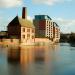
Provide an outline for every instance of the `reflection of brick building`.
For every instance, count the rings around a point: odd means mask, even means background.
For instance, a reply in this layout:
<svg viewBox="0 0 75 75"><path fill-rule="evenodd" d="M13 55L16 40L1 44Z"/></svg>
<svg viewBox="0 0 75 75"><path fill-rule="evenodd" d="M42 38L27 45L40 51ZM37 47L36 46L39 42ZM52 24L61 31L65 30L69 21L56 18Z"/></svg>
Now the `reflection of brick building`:
<svg viewBox="0 0 75 75"><path fill-rule="evenodd" d="M54 22L52 20L49 16L45 15L36 15L34 20L33 21L33 22L35 26L35 31L36 29L35 33L35 37L42 37L40 38L44 37L48 37L49 39L54 40L54 38L59 38L60 39L59 35L60 36L59 32L60 33L58 25ZM56 24L56 25L55 26L55 24Z"/></svg>
<svg viewBox="0 0 75 75"><path fill-rule="evenodd" d="M25 43L23 44L27 43L30 44L28 43L34 42L35 36L35 28L33 24L34 23L32 23L28 20L27 20L26 16L27 18L26 13L26 8L24 6L22 14L22 18L19 18L17 15L8 25L8 36L11 38L17 38L21 40L21 43Z"/></svg>

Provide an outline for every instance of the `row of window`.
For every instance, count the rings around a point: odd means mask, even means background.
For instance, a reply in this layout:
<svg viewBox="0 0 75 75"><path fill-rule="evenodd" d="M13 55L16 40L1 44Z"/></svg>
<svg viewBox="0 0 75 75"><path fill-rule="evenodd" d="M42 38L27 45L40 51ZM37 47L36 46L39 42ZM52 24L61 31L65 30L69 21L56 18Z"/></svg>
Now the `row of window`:
<svg viewBox="0 0 75 75"><path fill-rule="evenodd" d="M52 35L52 32L47 32L47 35L49 33L50 34L51 33Z"/></svg>
<svg viewBox="0 0 75 75"><path fill-rule="evenodd" d="M53 22L47 21L47 24L53 25Z"/></svg>
<svg viewBox="0 0 75 75"><path fill-rule="evenodd" d="M47 23L47 27L53 27L53 26L49 24L49 26Z"/></svg>
<svg viewBox="0 0 75 75"><path fill-rule="evenodd" d="M53 33L52 29L51 31L49 31L47 30L47 33Z"/></svg>
<svg viewBox="0 0 75 75"><path fill-rule="evenodd" d="M27 38L30 38L30 34L27 34ZM24 34L22 37L24 40L26 38ZM34 36L32 36L32 39L34 39Z"/></svg>
<svg viewBox="0 0 75 75"><path fill-rule="evenodd" d="M36 32L34 31L36 30L32 29L32 33ZM30 29L27 29L27 32L30 32ZM23 32L25 32L25 28L23 28Z"/></svg>
<svg viewBox="0 0 75 75"><path fill-rule="evenodd" d="M54 36L48 36L47 34L47 37L51 37L52 38Z"/></svg>
<svg viewBox="0 0 75 75"><path fill-rule="evenodd" d="M52 37L52 34L46 34L50 36L51 35Z"/></svg>
<svg viewBox="0 0 75 75"><path fill-rule="evenodd" d="M52 25L51 27L46 26L48 27L45 28L49 29L53 29Z"/></svg>

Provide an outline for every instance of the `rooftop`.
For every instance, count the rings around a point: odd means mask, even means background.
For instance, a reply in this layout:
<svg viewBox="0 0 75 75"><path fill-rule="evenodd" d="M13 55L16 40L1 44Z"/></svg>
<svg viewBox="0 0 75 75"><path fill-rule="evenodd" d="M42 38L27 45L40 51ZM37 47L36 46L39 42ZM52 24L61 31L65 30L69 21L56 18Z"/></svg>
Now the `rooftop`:
<svg viewBox="0 0 75 75"><path fill-rule="evenodd" d="M10 25L14 26L12 25L21 25L22 27L26 27L35 28L33 24L30 20L19 18L21 17L16 16L9 24L8 27Z"/></svg>
<svg viewBox="0 0 75 75"><path fill-rule="evenodd" d="M40 19L42 20L43 19L53 20L47 15L35 15L35 19L41 20Z"/></svg>

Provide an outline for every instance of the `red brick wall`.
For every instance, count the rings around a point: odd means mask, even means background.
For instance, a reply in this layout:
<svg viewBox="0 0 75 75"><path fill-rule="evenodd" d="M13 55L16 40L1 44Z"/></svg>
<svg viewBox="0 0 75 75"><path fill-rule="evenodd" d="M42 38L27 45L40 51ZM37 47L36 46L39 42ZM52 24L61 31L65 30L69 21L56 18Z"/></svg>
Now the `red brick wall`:
<svg viewBox="0 0 75 75"><path fill-rule="evenodd" d="M19 25L15 25L11 26L12 25L8 26L8 36L15 36L19 38L20 38L21 34L21 27Z"/></svg>
<svg viewBox="0 0 75 75"><path fill-rule="evenodd" d="M41 30L45 30L46 22L45 20L40 20L39 23L39 29Z"/></svg>

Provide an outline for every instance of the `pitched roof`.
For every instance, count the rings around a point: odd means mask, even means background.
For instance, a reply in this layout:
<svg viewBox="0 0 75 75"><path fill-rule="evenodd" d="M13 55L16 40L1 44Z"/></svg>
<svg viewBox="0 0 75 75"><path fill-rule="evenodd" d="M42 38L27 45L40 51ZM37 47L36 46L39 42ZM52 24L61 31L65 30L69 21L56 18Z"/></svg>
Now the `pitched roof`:
<svg viewBox="0 0 75 75"><path fill-rule="evenodd" d="M21 25L22 26L35 28L32 22L26 19L19 18L19 22Z"/></svg>
<svg viewBox="0 0 75 75"><path fill-rule="evenodd" d="M11 25L12 25L12 26L16 24L17 25L21 25L22 27L26 27L35 28L32 22L26 19L19 18L17 15L9 24L8 26Z"/></svg>

